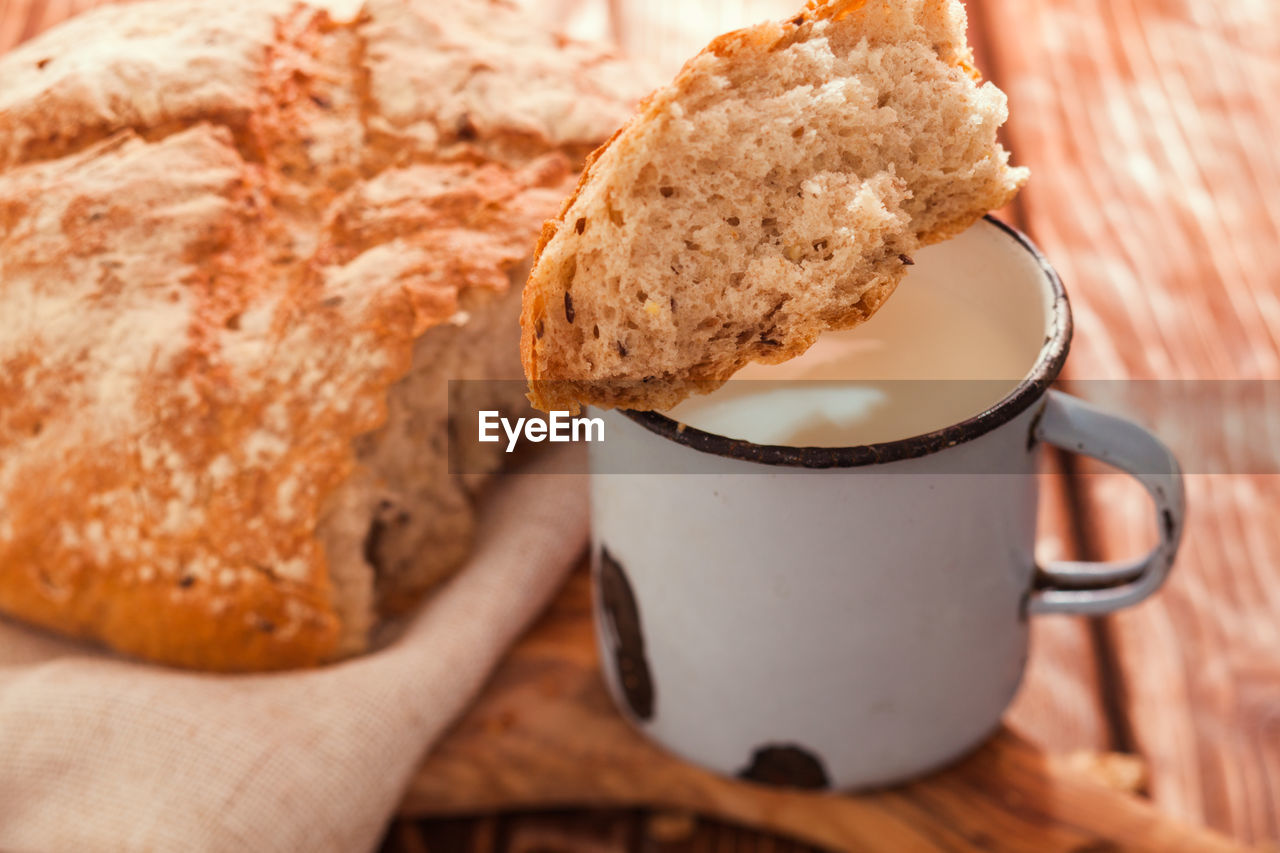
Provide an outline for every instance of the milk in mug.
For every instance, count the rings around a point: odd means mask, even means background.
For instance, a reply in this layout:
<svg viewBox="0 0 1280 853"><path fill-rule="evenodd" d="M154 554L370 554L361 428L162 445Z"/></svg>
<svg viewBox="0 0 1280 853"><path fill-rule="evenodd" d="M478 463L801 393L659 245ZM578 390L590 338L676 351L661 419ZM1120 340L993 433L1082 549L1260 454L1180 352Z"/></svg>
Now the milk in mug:
<svg viewBox="0 0 1280 853"><path fill-rule="evenodd" d="M827 333L802 356L778 365L750 364L725 386L709 395L692 397L667 412L670 417L703 431L764 445L839 447L886 442L931 432L980 414L1006 396L1031 369L1043 344L1042 325L1024 319L1042 311L1038 294L1029 289L1011 289L978 270L957 269L955 254L944 260L927 248L888 302L869 321L853 329Z"/></svg>

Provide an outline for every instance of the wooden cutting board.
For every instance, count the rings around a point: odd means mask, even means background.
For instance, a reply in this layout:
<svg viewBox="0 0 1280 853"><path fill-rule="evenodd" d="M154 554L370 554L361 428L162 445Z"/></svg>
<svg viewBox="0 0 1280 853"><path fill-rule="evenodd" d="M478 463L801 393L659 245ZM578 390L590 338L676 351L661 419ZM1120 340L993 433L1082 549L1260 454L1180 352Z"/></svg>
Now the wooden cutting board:
<svg viewBox="0 0 1280 853"><path fill-rule="evenodd" d="M591 619L589 579L584 566L576 572L545 616L511 652L473 708L434 751L412 783L402 807L403 814L417 817L470 814L495 810L635 806L687 809L839 850L900 850L1069 851L1123 849L1162 851L1239 849L1221 836L1172 822L1138 797L1108 787L1039 750L1007 729L958 765L919 782L883 792L855 796L781 791L721 778L670 757L630 727L614 709L599 672Z"/></svg>

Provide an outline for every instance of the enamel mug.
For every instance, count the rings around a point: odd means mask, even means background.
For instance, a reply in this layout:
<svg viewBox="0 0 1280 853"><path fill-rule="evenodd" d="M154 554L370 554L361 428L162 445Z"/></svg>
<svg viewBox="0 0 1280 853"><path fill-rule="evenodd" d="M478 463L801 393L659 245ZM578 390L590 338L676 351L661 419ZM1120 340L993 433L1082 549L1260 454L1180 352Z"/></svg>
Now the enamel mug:
<svg viewBox="0 0 1280 853"><path fill-rule="evenodd" d="M1102 614L1140 602L1162 585L1183 531L1184 501L1180 468L1166 446L1144 429L1049 388L1064 364L1071 336L1070 308L1059 278L1027 238L989 217L953 240L925 249L916 259L949 272L975 301L1001 307L1002 321L1044 340L1032 366L994 405L947 427L883 443L848 447L795 447L761 444L705 432L654 412L605 412L606 441L590 446L596 623L606 680L619 707L645 734L673 753L721 774L791 787L853 789L897 783L954 761L991 735L1019 685L1028 650L1028 619L1042 613ZM1137 478L1153 499L1159 542L1145 557L1125 563L1035 563L1038 458L1046 444L1097 458Z"/></svg>

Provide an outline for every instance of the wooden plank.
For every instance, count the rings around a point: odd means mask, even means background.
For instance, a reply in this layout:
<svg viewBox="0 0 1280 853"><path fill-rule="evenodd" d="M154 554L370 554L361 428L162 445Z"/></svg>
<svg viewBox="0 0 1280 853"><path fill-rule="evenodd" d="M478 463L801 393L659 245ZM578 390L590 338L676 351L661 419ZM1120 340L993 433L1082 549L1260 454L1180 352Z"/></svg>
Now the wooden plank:
<svg viewBox="0 0 1280 853"><path fill-rule="evenodd" d="M685 812L647 812L636 810L579 810L508 814L502 817L502 833L493 830L498 820L491 816L484 817L428 820L399 819L391 826L381 847L382 853L579 853L705 853L712 851L732 851L736 853L823 853L821 848L790 841L776 836L694 816Z"/></svg>
<svg viewBox="0 0 1280 853"><path fill-rule="evenodd" d="M1031 622L1031 652L1022 688L1006 716L1006 722L1033 743L1055 752L1096 752L1117 748L1113 720L1109 719L1104 702L1098 662L1101 654L1098 628L1086 617L1040 617ZM1052 560L1079 559L1082 555L1071 512L1069 488L1059 456L1050 454L1042 480L1037 557L1042 564ZM985 77L1003 88L1007 73L994 46L1000 26L990 19L990 8L981 0L968 0L969 40L975 55L975 62ZM1027 229L1026 213L1019 198L997 214L1017 227ZM1002 141L1009 145L1007 128Z"/></svg>
<svg viewBox="0 0 1280 853"><path fill-rule="evenodd" d="M1277 378L1280 366L1280 162L1274 93L1280 89L1280 5L1271 2L1185 3L1154 0L987 0L987 14L1012 108L1011 138L1017 158L1036 172L1022 202L1031 230L1065 276L1076 309L1077 337L1068 372L1075 378ZM1189 520L1183 554L1165 591L1145 606L1107 620L1106 632L1124 688L1119 698L1134 745L1150 763L1152 797L1168 814L1217 827L1247 841L1280 837L1280 546L1280 478L1238 474L1189 477ZM1091 556L1136 554L1151 537L1148 506L1117 478L1098 475L1081 480Z"/></svg>
<svg viewBox="0 0 1280 853"><path fill-rule="evenodd" d="M771 789L718 777L669 756L632 729L616 712L600 679L591 622L589 582L585 571L578 571L538 626L515 648L476 704L432 753L410 787L401 811L410 816L469 814L497 809L636 806L686 809L838 850L906 850L1063 851L1114 846L1141 851L1234 849L1221 837L1171 822L1141 800L1083 777L1068 761L1050 758L1014 734L1003 732L967 760L924 780L885 792L856 796L825 795Z"/></svg>
<svg viewBox="0 0 1280 853"><path fill-rule="evenodd" d="M819 848L789 841L776 836L682 813L608 809L604 810L510 814L506 817L507 829L501 843L482 849L496 853L643 853L709 853L713 851L732 851L736 853L823 853ZM482 848L472 847L478 853Z"/></svg>
<svg viewBox="0 0 1280 853"><path fill-rule="evenodd" d="M513 816L509 818L505 842L500 849L505 853L543 853L547 851L563 851L567 853L628 853L634 849L639 827L635 815L627 811L599 811L562 814L538 814Z"/></svg>

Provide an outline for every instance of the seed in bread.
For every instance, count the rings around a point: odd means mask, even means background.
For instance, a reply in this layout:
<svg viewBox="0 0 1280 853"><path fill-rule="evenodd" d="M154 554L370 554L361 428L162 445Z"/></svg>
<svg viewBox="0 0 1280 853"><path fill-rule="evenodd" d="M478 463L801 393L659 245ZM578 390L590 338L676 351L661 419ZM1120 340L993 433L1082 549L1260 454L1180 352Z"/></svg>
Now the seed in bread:
<svg viewBox="0 0 1280 853"><path fill-rule="evenodd" d="M851 327L869 318L892 293L918 247L953 235L1014 196L1027 174L1011 166L995 135L1007 116L1005 96L991 84L978 84L965 38L965 12L958 0L831 0L814 3L794 18L722 35L686 64L673 83L650 96L633 119L595 154L559 216L544 227L523 303L521 350L531 399L538 408L577 410L580 403L646 409L666 409L693 392L710 392L749 361L778 362L801 354L825 330Z"/></svg>

